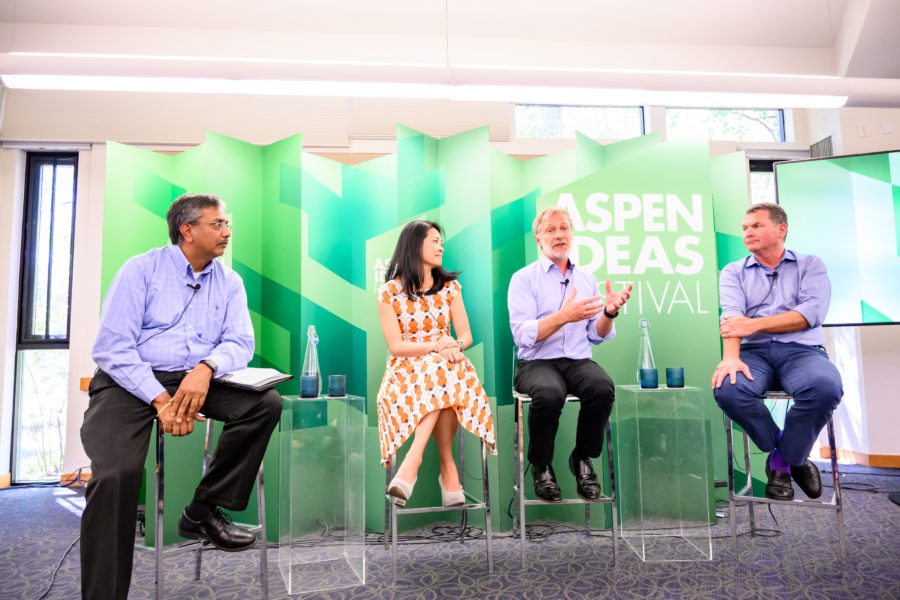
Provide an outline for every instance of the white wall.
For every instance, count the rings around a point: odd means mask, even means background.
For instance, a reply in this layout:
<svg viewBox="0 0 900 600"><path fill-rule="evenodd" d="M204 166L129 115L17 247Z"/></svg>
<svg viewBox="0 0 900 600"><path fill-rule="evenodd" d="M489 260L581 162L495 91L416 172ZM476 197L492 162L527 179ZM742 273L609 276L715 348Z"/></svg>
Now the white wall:
<svg viewBox="0 0 900 600"><path fill-rule="evenodd" d="M509 141L512 119L509 104L500 102L453 102L446 100L363 99L156 93L44 91L10 89L8 93L1 139L9 141L94 142L102 143L108 140L134 144L198 144L204 141L208 130L265 146L302 131L304 148L348 149L352 140L394 140L397 123L422 130L435 137L442 137L487 125L491 140Z"/></svg>
<svg viewBox="0 0 900 600"><path fill-rule="evenodd" d="M815 109L806 111L809 136L809 145L818 142L827 137L831 136L833 148L835 155L843 154L843 141L841 129L841 118L839 109Z"/></svg>
<svg viewBox="0 0 900 600"><path fill-rule="evenodd" d="M18 313L18 293L22 212L24 190L25 152L0 148L0 478L10 472L11 426L14 385L15 381L15 347L16 321Z"/></svg>
<svg viewBox="0 0 900 600"><path fill-rule="evenodd" d="M67 440L64 467L64 473L74 473L79 467L89 467L89 461L80 443L80 429L88 401L88 392L80 390L80 378L91 376L95 367L90 356L93 343L99 324L101 297L100 291L101 275L103 208L105 185L105 164L106 144L94 144L90 150L79 152L77 194L73 258L69 367L69 392L66 429Z"/></svg>
<svg viewBox="0 0 900 600"><path fill-rule="evenodd" d="M842 141L842 154L857 154L900 149L900 109L856 108L845 108L840 110L840 118ZM886 133L886 129L892 132Z"/></svg>

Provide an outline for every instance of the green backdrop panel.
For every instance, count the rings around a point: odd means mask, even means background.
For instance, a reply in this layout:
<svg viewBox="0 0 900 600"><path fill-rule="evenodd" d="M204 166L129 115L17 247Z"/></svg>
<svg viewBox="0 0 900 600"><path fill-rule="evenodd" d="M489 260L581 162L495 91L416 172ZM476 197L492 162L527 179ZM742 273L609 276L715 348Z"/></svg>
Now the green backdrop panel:
<svg viewBox="0 0 900 600"><path fill-rule="evenodd" d="M367 398L367 527L379 531L383 525L384 470L379 465L375 400L388 357L377 313L376 292L382 283L400 230L412 218L436 219L445 229L445 267L459 271L475 344L469 352L494 407L501 456L491 460L493 523L500 531L511 524L505 510L511 496L511 396L513 353L506 298L511 274L539 256L531 226L537 211L554 203L568 207L575 218L575 260L617 288L634 284L633 297L617 324L617 338L595 349L594 356L618 383L633 383L637 354L637 319L649 318L657 367L684 366L688 384L703 387L719 357L716 249L735 250L733 225L713 227L713 205L719 217L746 203L746 171L742 153L710 159L707 144L663 142L656 134L604 146L579 134L576 149L523 162L490 148L487 127L438 140L400 125L396 153L352 167L303 152L299 134L263 148L211 132L203 145L173 157L109 143L102 276L103 290L126 258L167 242L164 211L181 191L217 193L224 199L236 230L225 261L243 277L257 336L255 363L299 374L309 324L317 327L322 374L346 373L349 392ZM274 443L267 455L270 540L277 528L278 447ZM420 506L437 500L436 461L430 456L420 472L420 484L410 506ZM564 416L556 454L566 457L574 439L574 414ZM722 423L709 392L703 398L714 441ZM715 478L724 479L724 447L714 443ZM478 463L477 442L467 438L467 470ZM194 475L181 477L175 487L189 499ZM430 521L425 516L400 521L403 529ZM284 394L297 393L298 379L277 388ZM577 521L581 512L574 510L565 517Z"/></svg>

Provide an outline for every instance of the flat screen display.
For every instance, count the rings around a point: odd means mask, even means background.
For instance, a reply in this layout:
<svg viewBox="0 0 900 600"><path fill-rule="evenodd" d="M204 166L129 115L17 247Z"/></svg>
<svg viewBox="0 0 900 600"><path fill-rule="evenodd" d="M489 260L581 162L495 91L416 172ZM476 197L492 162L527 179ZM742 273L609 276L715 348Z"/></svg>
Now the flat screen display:
<svg viewBox="0 0 900 600"><path fill-rule="evenodd" d="M888 152L775 163L777 201L788 213L788 232L785 246L797 252L818 255L827 266L833 293L825 325L856 325L900 322L900 150Z"/></svg>

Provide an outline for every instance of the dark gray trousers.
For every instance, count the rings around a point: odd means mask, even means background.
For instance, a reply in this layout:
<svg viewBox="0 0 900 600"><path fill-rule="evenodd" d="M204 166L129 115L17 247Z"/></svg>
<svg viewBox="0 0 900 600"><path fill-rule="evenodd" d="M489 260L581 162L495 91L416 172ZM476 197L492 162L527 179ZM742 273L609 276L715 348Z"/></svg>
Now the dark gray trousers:
<svg viewBox="0 0 900 600"><path fill-rule="evenodd" d="M91 476L86 493L86 504L81 523L81 541L82 597L86 600L126 600L131 579L137 506L145 461L156 410L115 383L109 375L98 369L90 384L90 400L81 430L83 447L91 461ZM195 498L206 503L234 510L246 508L255 478L271 435L281 416L282 400L276 391L255 392L222 385L212 382L201 413L225 424L211 462L195 493ZM175 393L186 373L154 371L154 375L170 394Z"/></svg>

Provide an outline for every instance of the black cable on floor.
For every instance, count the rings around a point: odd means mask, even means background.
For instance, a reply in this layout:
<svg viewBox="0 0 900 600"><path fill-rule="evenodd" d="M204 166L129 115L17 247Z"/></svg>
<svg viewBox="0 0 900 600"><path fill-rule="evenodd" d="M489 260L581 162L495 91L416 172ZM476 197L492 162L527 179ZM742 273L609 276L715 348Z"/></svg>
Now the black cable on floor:
<svg viewBox="0 0 900 600"><path fill-rule="evenodd" d="M511 497L506 511L509 518L513 520L513 516L511 512L511 508L515 498ZM531 468L531 464L529 461L526 465L525 470L523 476L523 480L527 479L527 475ZM513 488L514 488L518 480L514 477L513 484Z"/></svg>
<svg viewBox="0 0 900 600"><path fill-rule="evenodd" d="M27 489L42 488L59 487L60 483L56 481L50 481L40 482L34 481L36 482L17 483L12 483L5 489Z"/></svg>
<svg viewBox="0 0 900 600"><path fill-rule="evenodd" d="M888 494L895 493L900 490L893 491L881 489L878 485L861 481L845 481L850 475L858 475L862 477L900 477L900 473L874 473L846 472L840 471L841 487L842 490L875 493L881 493ZM831 474L833 479L833 472L825 469L820 469L821 473ZM823 487L833 488L833 484L822 483Z"/></svg>
<svg viewBox="0 0 900 600"><path fill-rule="evenodd" d="M51 576L48 586L40 596L35 600L41 600L46 597L52 587L56 576L64 560L69 553L75 545L80 540L80 536L78 536L67 549L59 561L56 565Z"/></svg>

